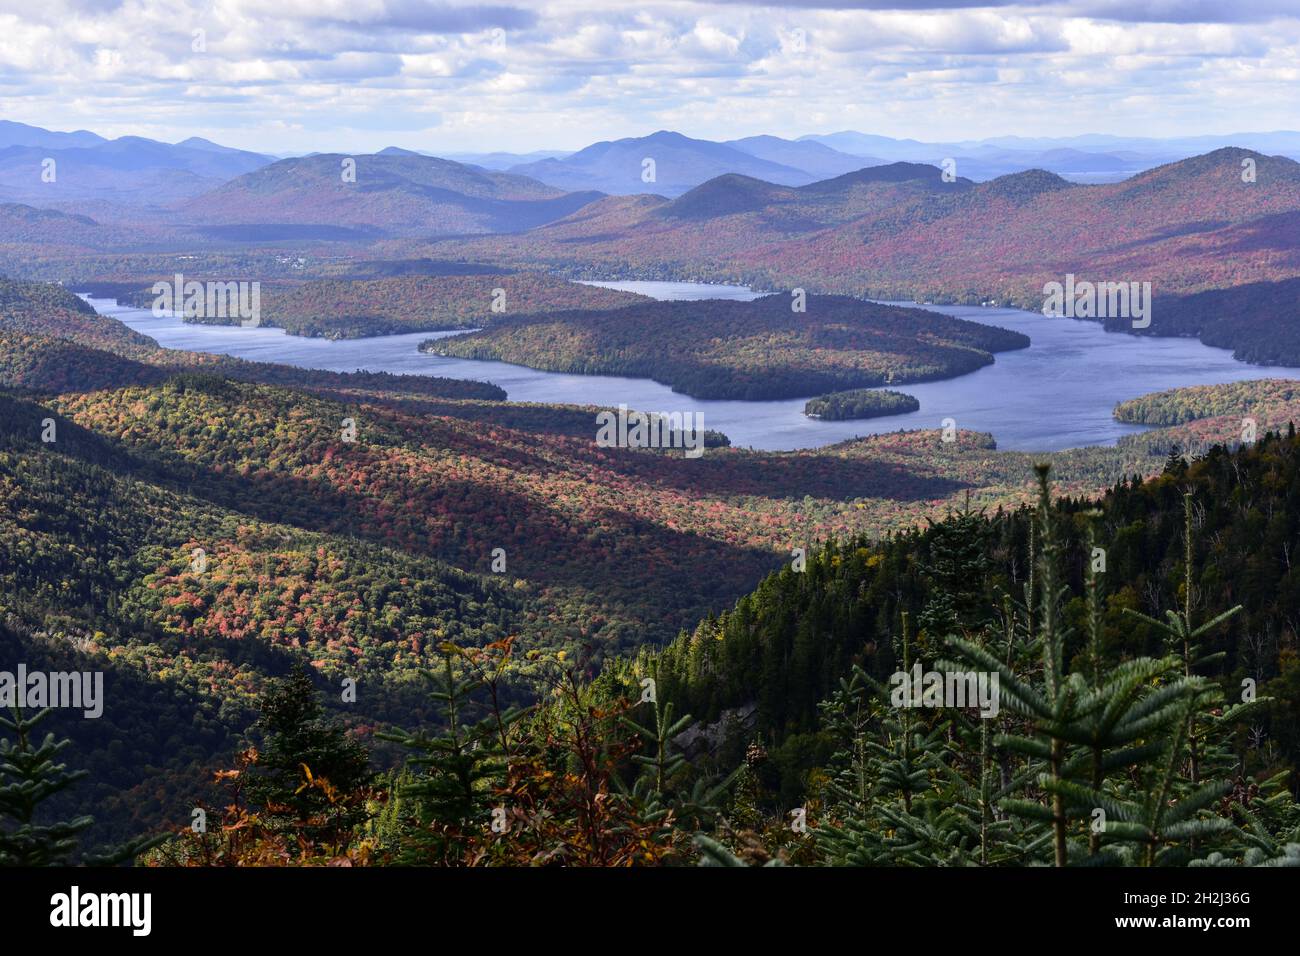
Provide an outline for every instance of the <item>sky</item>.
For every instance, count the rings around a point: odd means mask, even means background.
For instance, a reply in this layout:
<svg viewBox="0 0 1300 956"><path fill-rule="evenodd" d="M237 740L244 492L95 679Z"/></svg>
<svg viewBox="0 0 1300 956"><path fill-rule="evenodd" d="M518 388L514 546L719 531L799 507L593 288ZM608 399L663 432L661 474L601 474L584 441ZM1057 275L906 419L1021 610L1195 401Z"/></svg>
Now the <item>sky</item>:
<svg viewBox="0 0 1300 956"><path fill-rule="evenodd" d="M0 117L55 129L90 129L105 136L140 135L172 142L194 135L262 152L371 151L390 145L442 153L580 148L592 142L668 129L718 141L763 133L787 137L846 130L943 142L1009 135L1063 136L1086 133L1165 136L1300 129L1300 0L1077 0L1070 2L979 3L974 0L817 0L761 4L735 0L504 0L480 5L404 0L0 0Z"/></svg>

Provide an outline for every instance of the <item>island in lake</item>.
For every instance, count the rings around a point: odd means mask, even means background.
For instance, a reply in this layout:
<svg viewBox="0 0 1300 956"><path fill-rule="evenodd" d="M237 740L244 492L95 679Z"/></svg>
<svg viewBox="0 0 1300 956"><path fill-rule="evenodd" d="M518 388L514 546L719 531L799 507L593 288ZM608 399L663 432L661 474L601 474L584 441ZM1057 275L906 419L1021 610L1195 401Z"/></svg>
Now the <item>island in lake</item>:
<svg viewBox="0 0 1300 956"><path fill-rule="evenodd" d="M913 412L920 410L920 402L911 395L891 390L853 389L821 395L808 400L804 408L804 414L809 417L825 420L844 420L873 418Z"/></svg>

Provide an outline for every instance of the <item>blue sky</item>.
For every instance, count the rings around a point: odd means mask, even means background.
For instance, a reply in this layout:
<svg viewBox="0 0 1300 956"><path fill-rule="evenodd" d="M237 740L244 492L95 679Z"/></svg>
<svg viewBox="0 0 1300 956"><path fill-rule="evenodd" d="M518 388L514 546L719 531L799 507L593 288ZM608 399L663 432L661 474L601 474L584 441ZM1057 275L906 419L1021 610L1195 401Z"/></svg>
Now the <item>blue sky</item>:
<svg viewBox="0 0 1300 956"><path fill-rule="evenodd" d="M134 134L174 141L193 135L268 152L327 150L363 152L389 145L440 152L579 148L597 140L644 134L663 127L714 140L766 133L790 137L845 129L930 140L1094 132L1159 136L1300 128L1300 0L1089 0L992 4L953 0L805 0L767 5L731 0L500 2L480 5L400 0L0 0L0 117L58 129L88 128L107 136Z"/></svg>

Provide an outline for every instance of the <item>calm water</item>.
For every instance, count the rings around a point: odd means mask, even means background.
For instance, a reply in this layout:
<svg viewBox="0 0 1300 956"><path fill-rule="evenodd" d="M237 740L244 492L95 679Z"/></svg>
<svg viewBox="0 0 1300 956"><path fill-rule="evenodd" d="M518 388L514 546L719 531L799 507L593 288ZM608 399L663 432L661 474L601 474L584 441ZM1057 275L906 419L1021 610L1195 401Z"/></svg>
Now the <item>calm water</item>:
<svg viewBox="0 0 1300 956"><path fill-rule="evenodd" d="M582 284L643 294L657 299L671 301L688 301L704 299L722 299L748 301L761 297L764 293L754 291L747 286L742 286L689 282L658 282L631 280L625 281L603 281L577 280Z"/></svg>
<svg viewBox="0 0 1300 956"><path fill-rule="evenodd" d="M1030 348L998 354L993 365L948 381L897 386L920 400L919 412L862 421L820 422L803 416L804 399L757 402L695 400L646 379L548 373L505 363L440 357L418 353L419 342L456 333L416 333L339 341L288 336L282 330L187 324L174 317L155 318L149 311L122 307L109 300L89 299L94 308L157 340L164 347L223 353L250 359L337 371L367 370L485 380L503 387L513 401L627 406L646 411L701 411L706 428L724 431L736 446L776 450L816 447L861 435L905 429L937 428L945 417L954 419L960 428L992 432L1002 449L1047 450L1114 443L1121 435L1144 429L1115 422L1111 412L1118 401L1173 387L1269 377L1300 378L1300 369L1253 366L1235 361L1229 351L1205 347L1198 340L1140 337L1104 332L1099 324L1008 309L950 306L930 308L952 315L1023 332L1032 338ZM753 298L759 295L744 287L664 282L599 283L663 299Z"/></svg>

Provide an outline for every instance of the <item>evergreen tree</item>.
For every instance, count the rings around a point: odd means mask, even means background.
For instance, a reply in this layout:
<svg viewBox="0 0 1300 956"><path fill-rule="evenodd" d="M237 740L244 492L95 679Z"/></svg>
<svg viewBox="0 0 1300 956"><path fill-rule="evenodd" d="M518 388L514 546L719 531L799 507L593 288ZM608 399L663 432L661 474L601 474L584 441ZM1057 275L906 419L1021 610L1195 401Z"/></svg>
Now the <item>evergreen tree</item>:
<svg viewBox="0 0 1300 956"><path fill-rule="evenodd" d="M640 707L649 707L651 718L647 726L626 716L621 717L622 723L641 736L649 753L633 754L630 760L642 770L629 789L621 786L622 792L636 805L641 807L641 818L647 822L660 822L677 826L710 822L717 816L722 798L741 773L741 767L723 777L696 772L674 741L691 725L693 718L688 714L674 721L674 706L671 702L661 705L658 694L658 663L646 657L640 662L646 670L635 669L632 674L648 672L656 692L646 700L637 702Z"/></svg>
<svg viewBox="0 0 1300 956"><path fill-rule="evenodd" d="M72 743L48 732L38 744L34 735L38 725L53 712L47 708L28 718L15 707L8 718L0 717L0 727L14 736L0 740L0 866L49 866L63 864L77 848L79 835L93 823L93 818L85 815L62 821L41 822L41 805L52 796L65 790L87 775L85 770L69 771L65 764L56 762L58 755Z"/></svg>
<svg viewBox="0 0 1300 956"><path fill-rule="evenodd" d="M930 533L927 537L927 557L921 568L928 585L926 602L917 620L922 637L928 639L922 647L938 649L948 634L977 632L991 620L986 582L991 564L987 554L989 523L981 512L972 511L968 504L960 510L950 513L943 522L930 522Z"/></svg>
<svg viewBox="0 0 1300 956"><path fill-rule="evenodd" d="M367 750L351 737L338 721L326 715L306 668L298 668L287 678L271 682L261 698L261 714L255 726L263 738L245 786L247 797L269 829L292 834L305 847L338 847L370 813L367 803L372 776Z"/></svg>
<svg viewBox="0 0 1300 956"><path fill-rule="evenodd" d="M1089 571L1089 633L1083 671L1070 668L1065 650L1072 636L1061 611L1066 588L1060 583L1061 547L1054 517L1046 466L1040 466L1038 592L1038 643L1042 659L1036 679L1014 673L985 649L957 638L952 643L965 659L998 671L1003 704L1030 719L1029 733L1003 735L997 742L1040 768L1035 785L1047 794L1047 805L1036 799L1017 798L1003 801L1004 810L1051 827L1054 864L1064 867L1071 858L1071 837L1085 820L1101 838L1089 838L1087 856L1097 859L1104 845L1138 844L1138 856L1112 856L1118 861L1155 864L1168 844L1186 841L1193 848L1195 838L1225 831L1231 822L1197 815L1227 790L1221 782L1193 788L1176 801L1178 767L1187 743L1186 721L1205 703L1205 679L1179 671L1178 658L1136 658L1102 670L1099 666L1101 637L1100 586L1095 567ZM1142 789L1127 799L1117 797L1136 776Z"/></svg>
<svg viewBox="0 0 1300 956"><path fill-rule="evenodd" d="M396 731L378 734L414 752L407 760L408 771L395 793L410 805L409 840L400 857L403 862L448 864L462 861L474 836L480 835L489 818L494 792L507 784L506 770L512 750L511 730L526 711L501 705L499 685L511 652L509 640L482 651L461 649L450 643L440 645L441 669L422 673L433 686L429 696L442 707L443 724L437 733ZM487 691L487 714L476 721L470 715L476 693Z"/></svg>
<svg viewBox="0 0 1300 956"><path fill-rule="evenodd" d="M994 725L982 720L978 726L959 708L936 712L882 707L883 689L859 668L822 707L824 727L841 741L826 787L828 821L815 832L823 861L834 864L958 865L1038 862L1143 865L1187 864L1202 855L1210 866L1244 862L1291 865L1291 837L1300 832L1294 803L1275 777L1256 811L1228 797L1233 785L1215 756L1215 779L1206 779L1207 755L1223 748L1209 746L1245 704L1222 710L1219 690L1195 670L1215 661L1200 651L1200 640L1236 612L1219 615L1200 627L1192 627L1190 602L1171 616L1165 631L1173 654L1108 661L1104 639L1105 600L1093 513L1082 513L1089 556L1084 584L1086 631L1081 654L1065 613L1064 552L1045 467L1040 469L1033 583L1022 615L1004 599L1002 634L990 628L947 636L954 659L935 663L941 673L972 666L997 675L1001 708ZM905 617L899 657L906 672L913 659ZM1191 593L1192 548L1187 543L1185 595ZM1232 821L1234 811L1247 825L1240 829ZM1191 541L1190 516L1184 532Z"/></svg>

